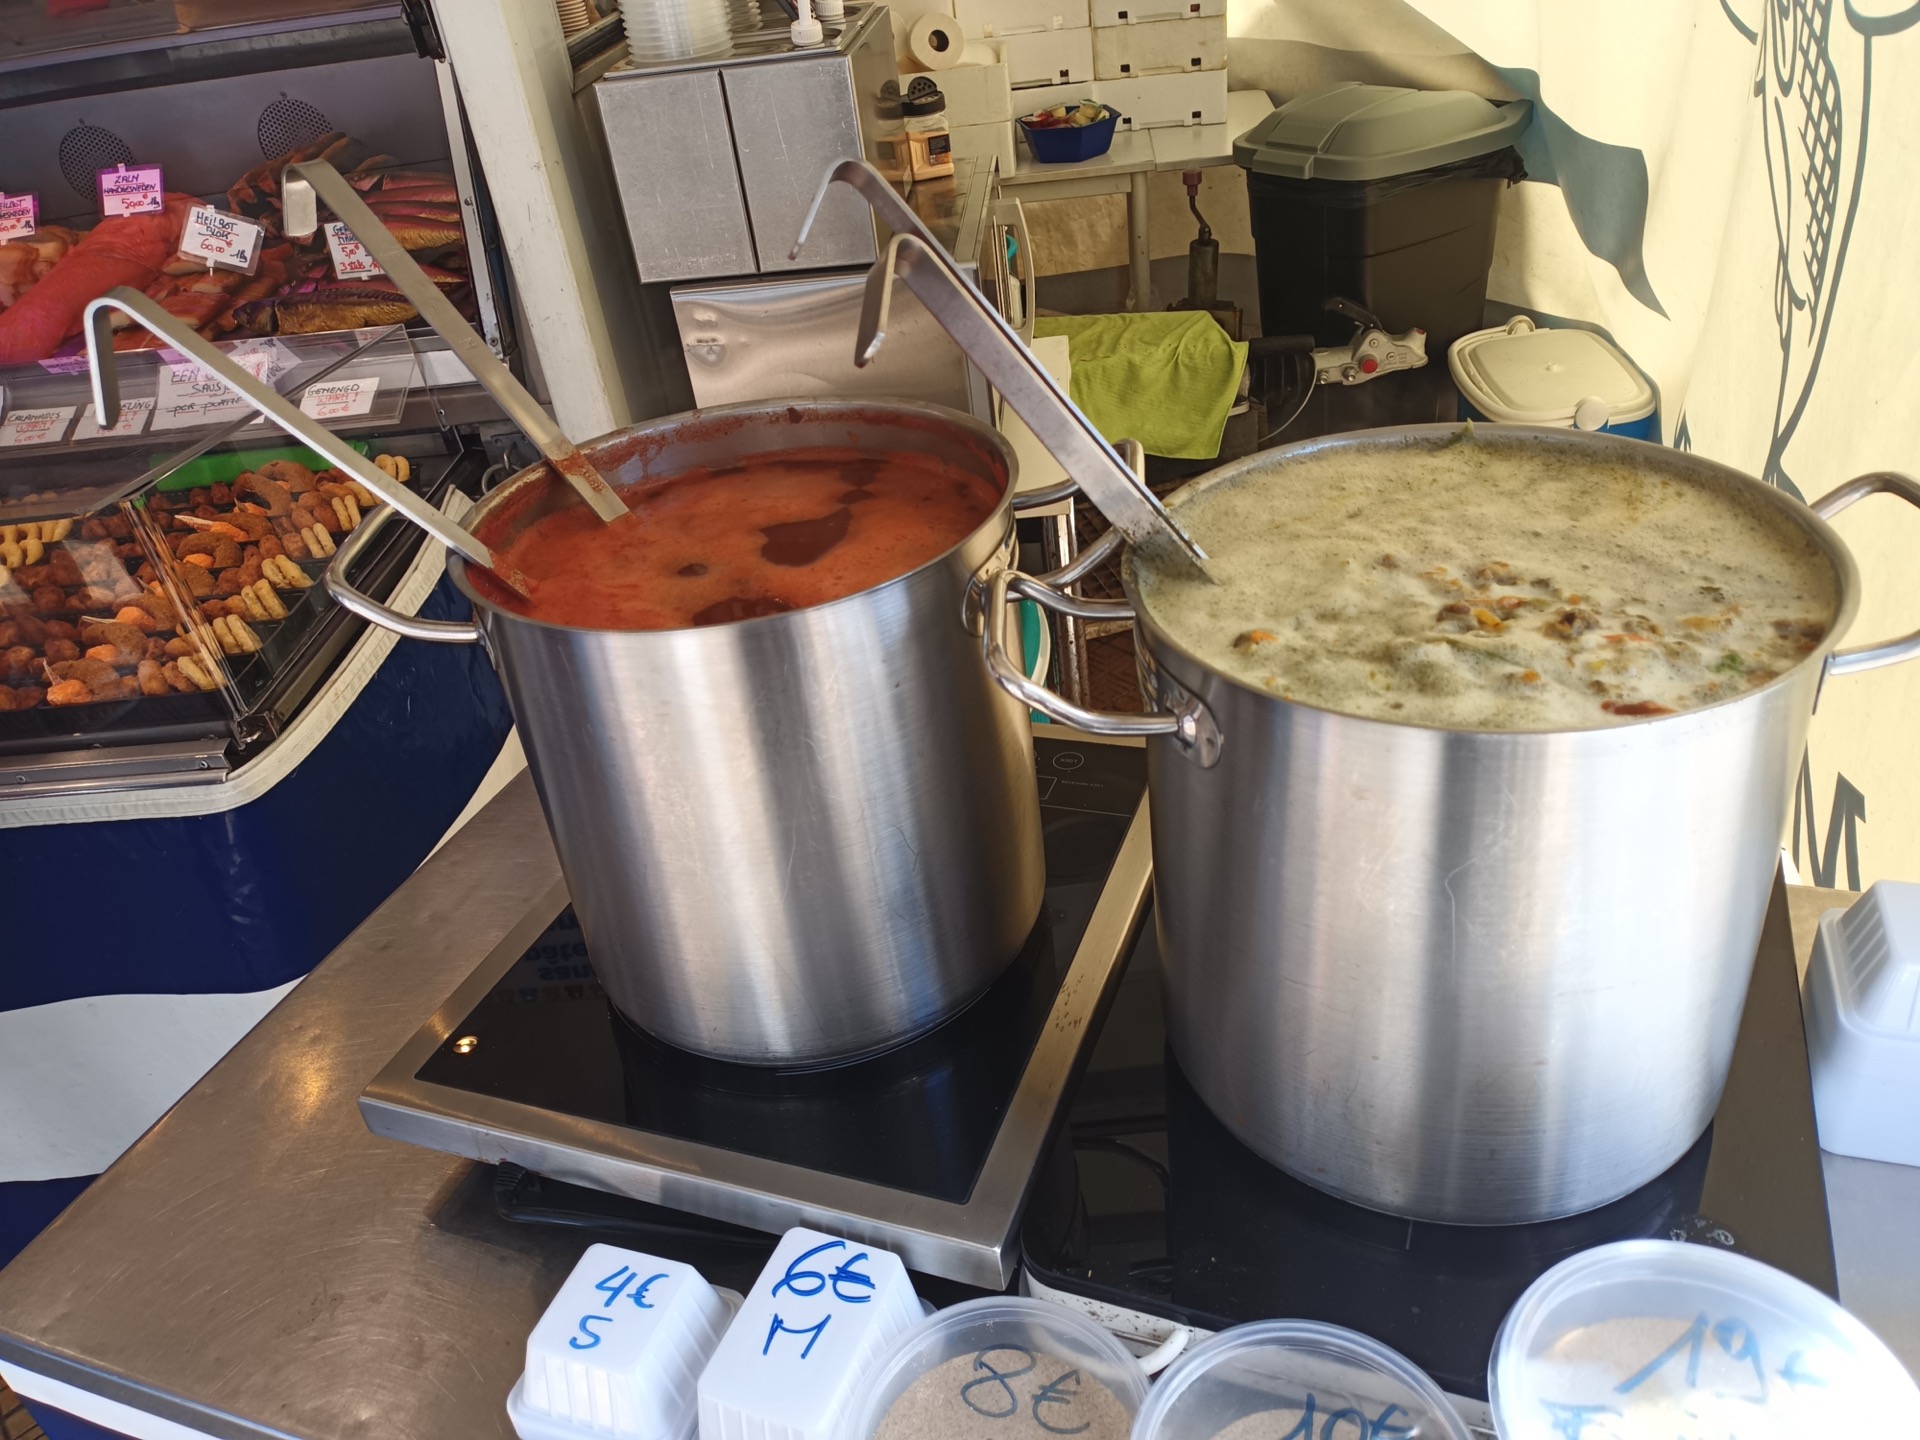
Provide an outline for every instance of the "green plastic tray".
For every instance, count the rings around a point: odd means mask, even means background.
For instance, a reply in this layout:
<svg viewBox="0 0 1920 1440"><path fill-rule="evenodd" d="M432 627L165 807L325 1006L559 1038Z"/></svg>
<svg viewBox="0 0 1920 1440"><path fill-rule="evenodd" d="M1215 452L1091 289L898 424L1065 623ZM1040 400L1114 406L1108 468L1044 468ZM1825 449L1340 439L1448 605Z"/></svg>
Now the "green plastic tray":
<svg viewBox="0 0 1920 1440"><path fill-rule="evenodd" d="M230 482L241 474L276 460L291 460L317 472L330 468L330 462L311 449L303 446L285 446L273 448L209 454L187 463L156 485L157 490L170 493ZM367 455L371 443L361 440L347 442L360 454ZM166 458L165 454L155 454L149 465L158 465Z"/></svg>

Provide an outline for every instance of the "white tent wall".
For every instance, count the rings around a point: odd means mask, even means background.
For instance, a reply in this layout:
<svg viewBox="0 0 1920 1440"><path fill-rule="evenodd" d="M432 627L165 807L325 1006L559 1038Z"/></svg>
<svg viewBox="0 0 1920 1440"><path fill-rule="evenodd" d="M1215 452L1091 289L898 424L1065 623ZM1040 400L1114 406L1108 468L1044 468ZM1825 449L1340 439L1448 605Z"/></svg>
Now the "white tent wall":
<svg viewBox="0 0 1920 1440"><path fill-rule="evenodd" d="M1616 0L1605 6L1557 0L1231 0L1229 63L1234 88L1265 87L1279 100L1349 78L1533 99L1540 113L1521 148L1532 178L1505 193L1489 302L1604 329L1652 375L1660 388L1665 438L1814 499L1856 474L1881 468L1920 474L1920 263L1920 4L1910 0ZM1829 683L1814 723L1788 845L1807 881L1856 888L1883 877L1920 878L1920 662ZM1920 628L1920 513L1889 497L1872 498L1835 522L1860 563L1864 604L1848 640L1857 644Z"/></svg>

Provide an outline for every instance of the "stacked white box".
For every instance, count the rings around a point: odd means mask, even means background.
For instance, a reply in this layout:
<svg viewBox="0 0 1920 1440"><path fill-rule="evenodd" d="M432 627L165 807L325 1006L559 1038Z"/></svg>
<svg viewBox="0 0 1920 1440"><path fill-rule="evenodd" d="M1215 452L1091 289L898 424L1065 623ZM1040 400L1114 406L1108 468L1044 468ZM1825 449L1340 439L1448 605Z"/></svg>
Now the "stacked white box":
<svg viewBox="0 0 1920 1440"><path fill-rule="evenodd" d="M1094 81L1091 97L1121 114L1120 129L1125 130L1226 123L1227 73L1223 70L1178 74L1167 74Z"/></svg>
<svg viewBox="0 0 1920 1440"><path fill-rule="evenodd" d="M967 39L1003 39L1010 36L1044 31L1086 30L1091 24L1090 0L951 0L955 17Z"/></svg>
<svg viewBox="0 0 1920 1440"><path fill-rule="evenodd" d="M969 46L960 64L933 76L947 101L945 113L951 129L1007 122L1013 118L1009 73L1005 63L993 57L993 49L978 43Z"/></svg>
<svg viewBox="0 0 1920 1440"><path fill-rule="evenodd" d="M1095 78L1113 80L1154 75L1224 71L1226 67L1227 29L1225 17L1167 20L1094 29L1093 33Z"/></svg>
<svg viewBox="0 0 1920 1440"><path fill-rule="evenodd" d="M1227 0L1092 0L1090 8L1091 23L1096 28L1131 24L1154 23L1174 19L1205 17L1225 17Z"/></svg>
<svg viewBox="0 0 1920 1440"><path fill-rule="evenodd" d="M1079 28L1034 31L1000 37L995 41L1007 66L1010 83L1014 88L1044 85L1089 84L1093 79L1092 29L1083 26Z"/></svg>

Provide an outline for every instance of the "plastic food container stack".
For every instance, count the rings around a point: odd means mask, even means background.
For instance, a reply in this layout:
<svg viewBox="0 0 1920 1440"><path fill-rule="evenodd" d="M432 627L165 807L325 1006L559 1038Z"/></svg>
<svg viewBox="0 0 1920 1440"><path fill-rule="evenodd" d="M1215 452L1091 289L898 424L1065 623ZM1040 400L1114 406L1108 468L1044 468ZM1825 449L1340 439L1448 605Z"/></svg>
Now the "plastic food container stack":
<svg viewBox="0 0 1920 1440"><path fill-rule="evenodd" d="M658 62L722 56L731 52L733 21L728 0L624 0L621 7L630 54L638 62Z"/></svg>
<svg viewBox="0 0 1920 1440"><path fill-rule="evenodd" d="M1828 912L1820 922L1804 985L1810 1067L1821 1147L1839 1154L1920 1167L1920 884L1880 881L1845 912Z"/></svg>
<svg viewBox="0 0 1920 1440"><path fill-rule="evenodd" d="M1457 340L1448 351L1448 364L1460 396L1460 418L1600 431L1657 442L1660 433L1656 394L1649 378L1602 335L1579 329L1542 329L1528 316L1516 316L1504 326L1476 331Z"/></svg>
<svg viewBox="0 0 1920 1440"><path fill-rule="evenodd" d="M1920 1421L1920 1390L1883 1343L1826 1295L1764 1264L1731 1252L1670 1241L1640 1240L1599 1247L1565 1260L1533 1283L1510 1312L1496 1340L1489 1372L1489 1399L1500 1440L1662 1440L1699 1436L1772 1440L1910 1433Z"/></svg>
<svg viewBox="0 0 1920 1440"><path fill-rule="evenodd" d="M697 1381L700 1440L839 1440L875 1366L891 1343L923 1318L923 1309L901 1260L890 1251L797 1227L784 1234Z"/></svg>
<svg viewBox="0 0 1920 1440"><path fill-rule="evenodd" d="M1181 1357L1157 1383L1135 1429L1134 1440L1275 1440L1285 1437L1404 1437L1414 1440L1472 1440L1471 1433L1431 1378L1397 1352L1359 1333L1320 1322L1279 1320L1246 1324L1220 1333Z"/></svg>
<svg viewBox="0 0 1920 1440"><path fill-rule="evenodd" d="M1148 1391L1144 1372L1118 1340L1090 1320L1052 1303L1017 1297L997 1297L966 1302L937 1313L899 1337L874 1368L843 1440L1054 1440L1062 1435L1084 1440L1127 1440Z"/></svg>
<svg viewBox="0 0 1920 1440"><path fill-rule="evenodd" d="M687 1440L695 1426L696 1381L727 1325L729 1304L697 1271L683 1263L597 1243L584 1253L528 1338L524 1373L507 1400L508 1414L521 1440L577 1440L581 1437L609 1437L613 1440Z"/></svg>

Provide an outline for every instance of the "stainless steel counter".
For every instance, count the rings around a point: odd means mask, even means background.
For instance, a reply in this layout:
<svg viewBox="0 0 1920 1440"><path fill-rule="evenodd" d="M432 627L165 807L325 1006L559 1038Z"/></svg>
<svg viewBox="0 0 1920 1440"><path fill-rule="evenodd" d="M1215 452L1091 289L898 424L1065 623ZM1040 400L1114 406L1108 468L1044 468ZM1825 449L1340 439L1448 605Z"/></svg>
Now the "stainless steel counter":
<svg viewBox="0 0 1920 1440"><path fill-rule="evenodd" d="M141 1436L179 1436L162 1421L219 1437L479 1439L511 1435L503 1400L520 1368L524 1337L583 1246L579 1236L499 1222L465 1160L376 1138L365 1130L354 1101L364 1086L558 878L558 866L528 778L523 774L442 849L0 1277L0 1371L22 1392ZM1843 1298L1920 1371L1920 1171L1828 1158L1827 1172ZM1792 896L1796 946L1803 963L1817 913L1849 896L1798 890Z"/></svg>

